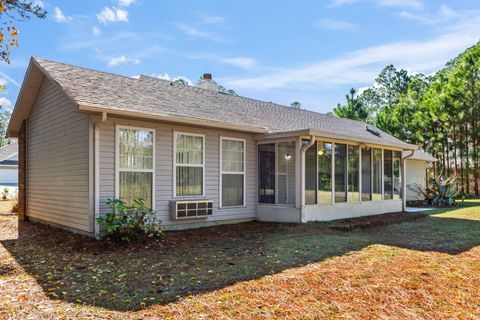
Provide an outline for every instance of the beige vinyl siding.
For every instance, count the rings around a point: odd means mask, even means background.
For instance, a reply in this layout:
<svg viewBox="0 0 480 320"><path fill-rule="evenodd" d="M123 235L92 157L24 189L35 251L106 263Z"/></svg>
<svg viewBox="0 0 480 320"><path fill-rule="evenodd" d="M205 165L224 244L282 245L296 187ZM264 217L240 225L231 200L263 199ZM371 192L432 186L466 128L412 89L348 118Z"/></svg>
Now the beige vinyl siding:
<svg viewBox="0 0 480 320"><path fill-rule="evenodd" d="M185 224L191 226L226 220L233 220L254 219L256 214L256 144L251 135L224 131L157 123L109 118L100 128L100 165L100 185L99 189L100 195L100 214L105 214L108 210L105 203L108 198L115 198L115 124L155 129L156 140L155 150L156 154L155 173L155 209L159 218L164 225L168 226ZM174 131L197 133L205 135L205 198L214 200L214 214L207 218L172 221L169 217L169 201L173 199L173 137ZM246 139L246 207L219 209L219 152L220 136ZM193 199L196 197L188 197L184 199Z"/></svg>
<svg viewBox="0 0 480 320"><path fill-rule="evenodd" d="M76 112L76 107L60 88L45 77L37 98L27 122L27 193L27 216L36 219L87 232L91 232L92 222L89 217L89 122L88 115Z"/></svg>
<svg viewBox="0 0 480 320"><path fill-rule="evenodd" d="M423 200L421 196L412 190L416 184L420 185L424 187L426 186L426 162L422 160L406 160L406 193L407 195L406 200L408 201Z"/></svg>

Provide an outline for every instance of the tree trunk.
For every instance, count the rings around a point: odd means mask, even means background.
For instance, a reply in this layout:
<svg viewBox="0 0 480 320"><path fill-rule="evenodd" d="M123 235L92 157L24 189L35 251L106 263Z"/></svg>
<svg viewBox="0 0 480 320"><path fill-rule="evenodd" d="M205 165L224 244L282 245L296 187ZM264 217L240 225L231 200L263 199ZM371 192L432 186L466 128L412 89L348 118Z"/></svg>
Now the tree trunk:
<svg viewBox="0 0 480 320"><path fill-rule="evenodd" d="M453 146L454 168L454 175L458 177L458 164L457 145L458 141L457 140L456 127L454 123L453 128ZM459 186L458 178L456 180L456 185L457 191Z"/></svg>
<svg viewBox="0 0 480 320"><path fill-rule="evenodd" d="M470 158L469 149L469 141L468 128L468 124L465 124L465 151L466 161L465 165L466 183L466 193L469 194L470 194L470 167L469 156Z"/></svg>

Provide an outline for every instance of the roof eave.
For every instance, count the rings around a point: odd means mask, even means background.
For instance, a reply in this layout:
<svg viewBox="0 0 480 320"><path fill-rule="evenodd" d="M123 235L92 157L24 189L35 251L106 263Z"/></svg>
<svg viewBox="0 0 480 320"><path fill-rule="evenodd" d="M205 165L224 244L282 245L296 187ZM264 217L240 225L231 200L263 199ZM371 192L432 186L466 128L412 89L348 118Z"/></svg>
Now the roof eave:
<svg viewBox="0 0 480 320"><path fill-rule="evenodd" d="M240 124L234 124L220 121L190 117L175 115L163 115L146 113L137 111L133 111L122 109L113 108L105 106L94 105L78 104L78 110L85 112L101 113L105 112L110 115L114 115L135 118L142 120L152 120L169 122L206 127L224 129L252 133L267 133L267 128Z"/></svg>
<svg viewBox="0 0 480 320"><path fill-rule="evenodd" d="M268 133L256 136L255 139L260 141L263 140L277 139L293 137L312 135L318 137L335 139L336 140L341 140L350 141L358 143L364 143L369 145L378 146L385 146L397 148L404 150L417 150L418 146L410 144L404 142L398 143L392 143L388 141L379 141L379 139L372 139L361 137L361 138L353 136L340 134L322 130L314 129L300 129L302 130L284 131L280 132Z"/></svg>

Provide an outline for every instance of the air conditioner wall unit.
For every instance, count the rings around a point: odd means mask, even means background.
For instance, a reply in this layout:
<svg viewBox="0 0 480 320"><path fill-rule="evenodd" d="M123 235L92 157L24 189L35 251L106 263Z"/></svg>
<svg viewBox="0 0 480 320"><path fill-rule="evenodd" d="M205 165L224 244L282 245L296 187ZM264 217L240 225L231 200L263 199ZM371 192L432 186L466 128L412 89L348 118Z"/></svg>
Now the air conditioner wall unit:
<svg viewBox="0 0 480 320"><path fill-rule="evenodd" d="M173 220L194 219L199 218L205 218L213 214L213 201L201 199L202 200L170 200L170 218Z"/></svg>

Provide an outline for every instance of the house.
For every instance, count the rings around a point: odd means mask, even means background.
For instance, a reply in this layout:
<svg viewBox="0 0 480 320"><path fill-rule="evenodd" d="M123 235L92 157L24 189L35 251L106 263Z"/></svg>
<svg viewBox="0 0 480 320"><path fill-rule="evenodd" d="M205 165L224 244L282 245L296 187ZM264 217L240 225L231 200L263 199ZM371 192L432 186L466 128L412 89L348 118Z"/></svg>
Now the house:
<svg viewBox="0 0 480 320"><path fill-rule="evenodd" d="M141 198L154 209L166 229L179 229L255 220L299 223L402 211L405 205L405 162L418 148L364 123L219 92L218 87L207 73L198 87L185 85L146 76L131 78L32 57L7 130L8 137L19 138L19 194L20 217L53 225L92 236L101 232L94 219L110 211L105 202L110 198L118 198L128 201L134 197Z"/></svg>
<svg viewBox="0 0 480 320"><path fill-rule="evenodd" d="M427 187L428 177L428 170L432 168L432 164L438 160L430 154L422 150L416 150L414 155L406 161L406 202L415 201L420 201L424 200L422 195L418 193L418 187L424 188Z"/></svg>
<svg viewBox="0 0 480 320"><path fill-rule="evenodd" d="M15 197L17 192L18 176L18 145L16 141L12 141L12 142L0 148L0 190L2 193L6 187L9 190L8 197L11 198Z"/></svg>

